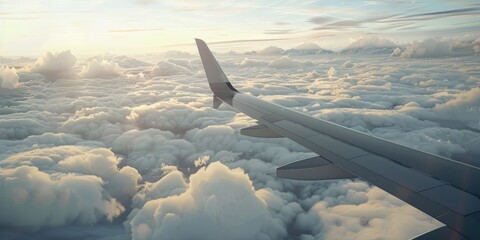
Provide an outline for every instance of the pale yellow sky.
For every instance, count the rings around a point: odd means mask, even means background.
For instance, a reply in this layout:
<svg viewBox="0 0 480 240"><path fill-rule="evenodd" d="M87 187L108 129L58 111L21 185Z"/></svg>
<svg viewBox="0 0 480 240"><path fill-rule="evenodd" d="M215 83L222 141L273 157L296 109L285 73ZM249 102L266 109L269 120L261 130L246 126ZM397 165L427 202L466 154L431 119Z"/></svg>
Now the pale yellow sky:
<svg viewBox="0 0 480 240"><path fill-rule="evenodd" d="M194 38L202 38L209 42L234 41L219 48L227 50L249 50L271 45L283 47L291 47L301 42L316 42L322 47L336 50L344 47L360 36L369 35L383 36L400 43L432 36L463 36L480 32L480 24L478 20L480 6L473 1L379 1L266 1L205 1L115 0L26 0L20 1L0 0L0 56L11 56L15 55L36 56L48 51L58 51L69 49L81 56L108 52L117 53L146 53L163 51L174 48L189 51L194 51ZM239 43L235 40L253 40Z"/></svg>

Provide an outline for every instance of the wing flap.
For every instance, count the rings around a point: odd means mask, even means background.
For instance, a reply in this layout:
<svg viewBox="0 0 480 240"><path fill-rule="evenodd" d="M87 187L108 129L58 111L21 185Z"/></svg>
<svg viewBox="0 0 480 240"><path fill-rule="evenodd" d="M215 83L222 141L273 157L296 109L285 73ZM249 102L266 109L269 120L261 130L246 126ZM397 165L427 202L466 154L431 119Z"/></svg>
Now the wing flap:
<svg viewBox="0 0 480 240"><path fill-rule="evenodd" d="M272 130L266 126L262 124L258 124L260 125L257 125L241 129L240 132L241 135L253 137L266 138L282 138L285 136L280 135Z"/></svg>
<svg viewBox="0 0 480 240"><path fill-rule="evenodd" d="M322 180L345 179L349 179L356 178L356 176L334 165L330 162L326 160L319 156L307 159L298 161L288 164L282 166L276 169L276 176L282 178L298 180Z"/></svg>

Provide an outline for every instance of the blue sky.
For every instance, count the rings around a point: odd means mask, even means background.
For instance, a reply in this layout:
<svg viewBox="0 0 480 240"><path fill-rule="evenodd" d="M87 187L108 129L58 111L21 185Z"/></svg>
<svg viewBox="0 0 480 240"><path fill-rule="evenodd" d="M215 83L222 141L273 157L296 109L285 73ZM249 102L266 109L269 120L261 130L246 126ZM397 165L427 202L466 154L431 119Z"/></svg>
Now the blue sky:
<svg viewBox="0 0 480 240"><path fill-rule="evenodd" d="M386 37L400 44L429 37L462 37L480 33L480 5L473 0L463 1L398 0L386 1L250 1L220 1L128 0L35 0L13 1L0 0L0 55L37 55L47 51L58 51L70 49L78 55L109 52L120 53L146 53L181 48L188 51L193 50L193 38L198 37L210 42L234 41L229 44L222 44L221 48L236 50L249 50L270 45L285 47L291 47L301 42L315 42L324 48L341 49L357 38L367 35L374 35ZM250 42L234 43L237 40L253 40Z"/></svg>

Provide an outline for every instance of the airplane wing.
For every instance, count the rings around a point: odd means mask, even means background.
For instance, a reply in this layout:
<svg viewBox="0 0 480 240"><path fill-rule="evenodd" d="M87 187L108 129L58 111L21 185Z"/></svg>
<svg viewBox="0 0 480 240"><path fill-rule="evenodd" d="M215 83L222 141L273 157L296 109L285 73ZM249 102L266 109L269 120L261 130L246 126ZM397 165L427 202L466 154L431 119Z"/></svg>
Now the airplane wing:
<svg viewBox="0 0 480 240"><path fill-rule="evenodd" d="M221 103L225 103L257 120L258 125L240 130L242 135L271 138L278 137L287 137L318 154L319 156L285 165L276 169L276 176L284 178L310 180L361 178L373 184L442 222L445 226L417 237L416 240L461 239L480 240L480 168L457 161L407 147L323 120L318 119L240 92L233 87L204 41L196 38L196 42L210 87L213 93L213 107L218 108Z"/></svg>

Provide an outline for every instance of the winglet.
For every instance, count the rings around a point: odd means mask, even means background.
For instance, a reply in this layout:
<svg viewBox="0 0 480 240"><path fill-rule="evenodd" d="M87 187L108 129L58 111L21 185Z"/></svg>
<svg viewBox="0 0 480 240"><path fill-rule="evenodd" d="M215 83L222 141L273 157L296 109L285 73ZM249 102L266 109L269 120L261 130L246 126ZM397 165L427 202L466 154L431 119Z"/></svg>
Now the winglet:
<svg viewBox="0 0 480 240"><path fill-rule="evenodd" d="M199 39L195 39L196 43L207 77L210 87L214 94L219 96L226 95L230 95L234 93L234 92L238 92L231 84L213 55L207 45L203 40Z"/></svg>

